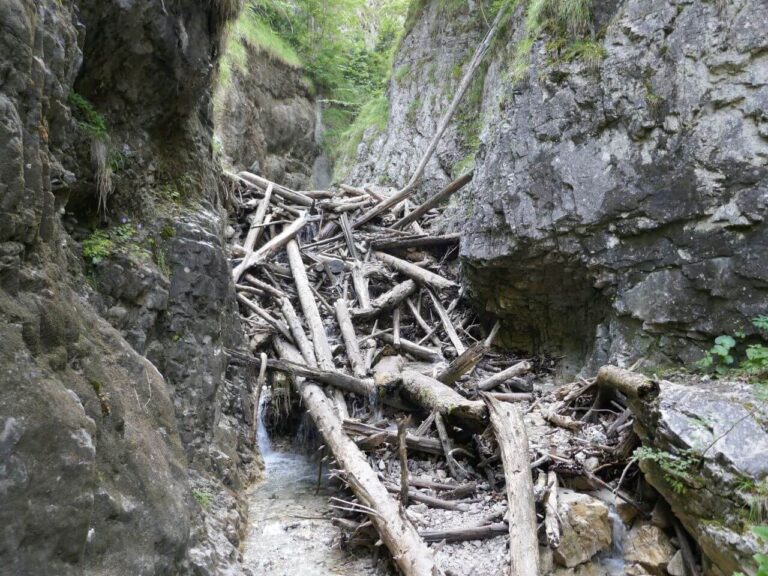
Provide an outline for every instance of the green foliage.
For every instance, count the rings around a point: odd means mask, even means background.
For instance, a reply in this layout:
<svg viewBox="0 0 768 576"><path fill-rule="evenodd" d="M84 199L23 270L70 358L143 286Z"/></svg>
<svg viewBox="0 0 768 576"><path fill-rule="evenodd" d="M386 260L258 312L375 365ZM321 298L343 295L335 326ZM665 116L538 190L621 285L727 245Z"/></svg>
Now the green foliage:
<svg viewBox="0 0 768 576"><path fill-rule="evenodd" d="M758 569L755 576L768 576L768 555L759 553L753 556L758 566ZM751 529L754 534L764 543L768 542L768 526L753 526ZM734 573L734 576L745 576L743 572Z"/></svg>
<svg viewBox="0 0 768 576"><path fill-rule="evenodd" d="M635 459L655 462L661 469L665 479L675 493L680 494L684 494L688 485L692 484L694 479L692 473L696 463L695 454L689 451L684 452L676 455L672 453L643 446L636 449L634 453Z"/></svg>
<svg viewBox="0 0 768 576"><path fill-rule="evenodd" d="M736 369L755 377L759 380L768 375L768 345L762 342L748 344L744 350L744 356L737 366L735 356L737 345L747 337L743 331L737 331L733 336L727 335L721 335L716 338L713 346L698 363L699 368L707 370L713 369L717 374L724 374L731 370ZM752 323L757 329L763 341L768 340L768 316L759 316L752 319Z"/></svg>
<svg viewBox="0 0 768 576"><path fill-rule="evenodd" d="M202 490L193 490L193 496L201 506L205 508L209 507L213 500L213 494L208 491Z"/></svg>
<svg viewBox="0 0 768 576"><path fill-rule="evenodd" d="M406 111L406 117L407 121L411 124L415 123L418 112L422 108L423 102L421 98L416 98L410 102Z"/></svg>
<svg viewBox="0 0 768 576"><path fill-rule="evenodd" d="M105 230L97 230L82 242L82 252L83 256L90 264L94 265L99 263L111 253L114 248L114 243Z"/></svg>
<svg viewBox="0 0 768 576"><path fill-rule="evenodd" d="M109 229L100 229L95 231L87 238L82 241L82 253L85 260L91 265L95 265L103 260L119 249L127 247L134 237L135 230L131 224L125 224Z"/></svg>
<svg viewBox="0 0 768 576"><path fill-rule="evenodd" d="M593 69L598 69L600 62L606 57L606 50L600 43L591 41L576 41L567 46L562 56L564 60L569 62L578 59L582 61L589 67Z"/></svg>
<svg viewBox="0 0 768 576"><path fill-rule="evenodd" d="M357 114L339 109L332 109L326 112L325 120L329 127L324 140L324 144L335 160L335 173L342 175L349 168L356 158L358 148L366 133L382 133L386 128L388 119L389 105L386 95L382 92L377 92L362 106Z"/></svg>
<svg viewBox="0 0 768 576"><path fill-rule="evenodd" d="M78 126L95 139L102 139L106 138L108 134L106 122L104 118L87 99L74 91L70 91L68 98L68 102L72 109L73 114L78 123Z"/></svg>
<svg viewBox="0 0 768 576"><path fill-rule="evenodd" d="M410 67L407 65L402 65L396 69L394 76L395 81L399 84L402 84L405 79L409 77L410 73Z"/></svg>

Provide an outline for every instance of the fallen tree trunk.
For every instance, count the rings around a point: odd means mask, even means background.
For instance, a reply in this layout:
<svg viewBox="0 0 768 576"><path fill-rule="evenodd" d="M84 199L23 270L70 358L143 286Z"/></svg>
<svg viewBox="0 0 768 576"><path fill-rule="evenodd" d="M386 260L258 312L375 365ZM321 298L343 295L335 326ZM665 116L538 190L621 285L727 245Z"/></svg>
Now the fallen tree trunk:
<svg viewBox="0 0 768 576"><path fill-rule="evenodd" d="M509 529L507 524L502 522L487 525L462 528L457 528L442 530L427 530L419 532L420 536L427 542L438 542L442 541L451 542L455 542L493 538L507 533Z"/></svg>
<svg viewBox="0 0 768 576"><path fill-rule="evenodd" d="M352 440L343 431L342 424L334 412L333 406L320 387L296 377L293 384L299 393L326 445L332 452L335 460L344 472L344 478L361 503L373 511L368 515L384 543L390 551L397 566L407 576L439 576L444 573L435 564L433 555L409 520L400 511L398 504L389 496L388 492L368 463L367 459ZM293 362L300 362L301 356L298 351L281 339L276 339L276 347L280 357Z"/></svg>
<svg viewBox="0 0 768 576"><path fill-rule="evenodd" d="M612 388L621 392L629 398L641 400L656 396L660 390L659 383L641 374L614 366L607 365L600 368L598 372L597 379L598 385Z"/></svg>
<svg viewBox="0 0 768 576"><path fill-rule="evenodd" d="M476 401L468 400L449 387L439 381L411 370L405 370L402 375L402 389L409 400L429 411L437 412L446 417L451 418L476 427L482 425L486 419L487 413L485 406L482 401Z"/></svg>
<svg viewBox="0 0 768 576"><path fill-rule="evenodd" d="M410 341L400 337L399 345L395 345L394 338L391 334L384 333L376 336L389 344L392 344L397 349L412 355L417 358L432 362L438 362L442 360L442 355L440 349L427 347Z"/></svg>
<svg viewBox="0 0 768 576"><path fill-rule="evenodd" d="M346 348L347 355L354 374L359 377L365 376L366 372L365 362L360 349L354 327L351 320L345 299L339 298L335 303L336 314L340 329Z"/></svg>
<svg viewBox="0 0 768 576"><path fill-rule="evenodd" d="M449 244L458 244L461 237L461 233L452 233L450 234L436 236L418 235L411 236L398 239L379 239L371 241L371 247L376 250L402 250L410 248L420 248L441 246Z"/></svg>
<svg viewBox="0 0 768 576"><path fill-rule="evenodd" d="M416 291L416 285L414 281L409 279L402 283L397 285L371 302L371 308L367 309L352 309L351 314L352 318L356 320L369 320L377 316L383 312L390 310Z"/></svg>
<svg viewBox="0 0 768 576"><path fill-rule="evenodd" d="M506 483L508 507L507 519L509 528L510 548L510 574L518 576L537 576L539 572L539 554L535 506L528 448L528 439L522 415L515 405L500 402L489 395L483 395L501 454Z"/></svg>
<svg viewBox="0 0 768 576"><path fill-rule="evenodd" d="M376 436L377 445L384 443L395 445L398 441L396 433L390 430L384 430L362 423L350 420L345 420L343 424L346 431L369 438ZM412 435L406 431L406 445L409 450L416 451L436 455L443 455L443 450L440 441L436 439L424 436Z"/></svg>
<svg viewBox="0 0 768 576"><path fill-rule="evenodd" d="M437 380L447 385L450 385L467 373L472 371L484 356L489 348L481 341L468 348L465 352L458 356L443 370L437 376Z"/></svg>
<svg viewBox="0 0 768 576"><path fill-rule="evenodd" d="M233 278L235 283L238 282L243 273L250 267L266 262L270 257L275 255L281 248L291 241L308 222L306 214L302 214L299 218L286 227L279 235L269 241L256 251L251 254L238 265L233 271Z"/></svg>
<svg viewBox="0 0 768 576"><path fill-rule="evenodd" d="M518 363L487 378L477 384L477 389L483 391L491 390L496 387L506 382L512 378L520 376L528 372L532 369L531 363L526 361ZM516 384L514 387L519 389L523 387ZM520 390L524 392L528 392L531 390Z"/></svg>
<svg viewBox="0 0 768 576"><path fill-rule="evenodd" d="M430 271L409 262L383 252L374 252L375 256L380 260L395 270L423 284L433 287L438 290L456 287L456 283Z"/></svg>
<svg viewBox="0 0 768 576"><path fill-rule="evenodd" d="M466 184L472 180L474 172L473 170L456 179L442 190L434 195L422 204L414 209L411 213L397 221L391 226L394 228L402 228L411 223L417 220L432 208L438 205L449 198L458 191L462 189Z"/></svg>

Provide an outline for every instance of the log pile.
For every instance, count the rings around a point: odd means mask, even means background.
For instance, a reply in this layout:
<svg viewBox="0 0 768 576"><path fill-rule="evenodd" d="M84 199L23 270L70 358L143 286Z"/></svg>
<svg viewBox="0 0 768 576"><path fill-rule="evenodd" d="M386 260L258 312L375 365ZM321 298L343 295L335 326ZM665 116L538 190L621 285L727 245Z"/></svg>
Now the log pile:
<svg viewBox="0 0 768 576"><path fill-rule="evenodd" d="M625 469L636 442L626 398L654 393L654 383L617 368L604 369L597 378L552 388L545 373L535 374L536 359L517 358L493 348L500 324L483 323L462 297L457 234L430 234L440 218L440 204L472 178L467 174L419 206L391 200L394 191L342 186L336 191L295 191L247 172L229 175L237 208L230 232L233 275L250 350L229 350L232 361L254 365L260 394L266 370L288 373L351 495L334 500L335 522L354 545L384 543L401 573L410 575L460 573L451 564L461 543L493 541L507 543L502 559L489 553L481 561L495 565L476 573L538 574L539 545L557 548L560 538L557 514L558 486L609 487L634 505L634 500L615 484L632 479Z"/></svg>

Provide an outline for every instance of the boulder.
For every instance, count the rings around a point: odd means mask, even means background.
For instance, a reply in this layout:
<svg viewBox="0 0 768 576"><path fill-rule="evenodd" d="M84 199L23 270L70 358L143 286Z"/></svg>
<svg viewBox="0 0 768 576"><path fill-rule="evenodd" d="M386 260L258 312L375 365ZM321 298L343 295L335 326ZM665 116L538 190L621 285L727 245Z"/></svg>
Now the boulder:
<svg viewBox="0 0 768 576"><path fill-rule="evenodd" d="M627 534L624 540L624 558L628 565L637 564L651 574L661 576L665 574L666 568L675 553L675 549L666 535L660 528L651 524L642 523L634 526Z"/></svg>
<svg viewBox="0 0 768 576"><path fill-rule="evenodd" d="M564 568L562 567L558 568L552 572L552 576L608 576L608 571L598 562L593 562L591 561L572 568Z"/></svg>
<svg viewBox="0 0 768 576"><path fill-rule="evenodd" d="M750 521L745 513L756 495L757 486L768 476L768 405L757 396L754 385L735 380L715 380L699 377L690 377L674 382L662 382L659 396L652 402L631 402L630 406L636 416L635 429L644 444L658 451L678 456L693 452L697 461L686 477L673 477L654 460L642 460L640 464L646 478L670 505L674 514L700 546L705 556L725 574L755 570L753 555L761 550L756 538L749 530ZM657 514L657 522L661 522L661 515Z"/></svg>
<svg viewBox="0 0 768 576"><path fill-rule="evenodd" d="M561 527L561 540L560 545L554 552L555 563L560 566L571 568L588 561L599 552L608 548L611 544L611 525L609 519L609 509L603 502L586 494L580 493L565 489L560 491L558 495L558 511Z"/></svg>
<svg viewBox="0 0 768 576"><path fill-rule="evenodd" d="M667 571L670 576L686 576L686 571L683 558L682 551L678 550L674 555L670 561L667 566Z"/></svg>

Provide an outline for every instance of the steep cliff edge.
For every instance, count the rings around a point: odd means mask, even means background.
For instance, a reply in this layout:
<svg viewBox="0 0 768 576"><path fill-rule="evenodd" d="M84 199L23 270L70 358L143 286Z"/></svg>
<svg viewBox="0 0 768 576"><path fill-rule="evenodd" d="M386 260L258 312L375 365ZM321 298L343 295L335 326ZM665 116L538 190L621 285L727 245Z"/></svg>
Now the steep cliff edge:
<svg viewBox="0 0 768 576"><path fill-rule="evenodd" d="M189 7L167 0L136 3L17 0L0 5L0 111L0 160L2 203L0 210L0 353L4 369L0 378L0 492L2 496L0 555L4 568L15 574L185 574L235 571L244 511L238 493L252 474L256 457L248 440L251 428L246 373L228 365L225 349L241 347L242 341L224 247L223 198L211 149L210 89L223 27L237 12L237 2L212 2Z"/></svg>
<svg viewBox="0 0 768 576"><path fill-rule="evenodd" d="M764 2L721 3L626 0L619 2L595 2L582 42L542 30L530 36L526 5L518 5L464 106L471 106L478 124L469 126L461 112L428 168L423 187L428 193L446 182L451 172L463 171L476 148L474 182L455 201L453 226L466 231L461 248L470 294L480 308L506 319L502 337L509 347L564 356L560 368L569 373L610 361L631 362L642 356L652 364L695 361L715 335L739 329L752 330L749 319L760 313L767 294L768 129L764 112L767 86ZM358 166L351 172L357 183L383 177L403 186L457 82L448 71L462 69L486 24L479 14L447 3L421 2L397 55L390 91L390 121L385 133L360 146Z"/></svg>

